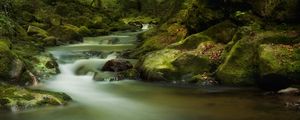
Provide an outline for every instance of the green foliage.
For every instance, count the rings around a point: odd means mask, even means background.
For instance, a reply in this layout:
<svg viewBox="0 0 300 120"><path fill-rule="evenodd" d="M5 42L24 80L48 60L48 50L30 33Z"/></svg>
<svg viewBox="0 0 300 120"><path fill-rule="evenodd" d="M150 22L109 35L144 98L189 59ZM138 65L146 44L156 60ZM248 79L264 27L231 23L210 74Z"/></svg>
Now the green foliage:
<svg viewBox="0 0 300 120"><path fill-rule="evenodd" d="M15 30L16 26L16 24L9 18L4 15L1 15L0 13L0 36L13 37L15 35L17 31Z"/></svg>

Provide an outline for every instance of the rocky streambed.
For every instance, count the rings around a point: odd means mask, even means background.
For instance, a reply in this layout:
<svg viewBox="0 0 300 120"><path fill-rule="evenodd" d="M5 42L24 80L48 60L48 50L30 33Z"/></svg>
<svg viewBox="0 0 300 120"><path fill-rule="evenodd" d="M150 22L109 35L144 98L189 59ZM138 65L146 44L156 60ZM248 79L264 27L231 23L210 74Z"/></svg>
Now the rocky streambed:
<svg viewBox="0 0 300 120"><path fill-rule="evenodd" d="M215 87L186 87L167 84L155 83L147 83L135 80L134 78L128 79L128 74L123 77L121 82L118 76L121 69L111 69L104 71L103 66L109 61L117 59L127 61L134 65L137 60L121 58L121 52L128 49L134 48L136 43L136 36L139 32L121 32L106 36L85 38L83 43L49 48L48 50L56 59L59 66L60 74L56 75L52 79L43 81L39 88L54 91L61 91L71 96L74 101L67 106L61 107L50 107L33 109L29 111L17 112L12 114L0 113L0 118L10 120L50 120L54 119L59 120L97 120L101 119L110 120L126 119L135 120L181 120L185 119L194 120L204 119L215 120L224 119L233 120L248 119L265 120L284 119L295 120L300 119L300 114L296 108L291 108L290 106L299 102L295 96L278 95L266 95L260 90L253 88L238 88L214 86ZM50 96L39 96L42 97L49 97L52 102L60 103L59 99L52 100Z"/></svg>

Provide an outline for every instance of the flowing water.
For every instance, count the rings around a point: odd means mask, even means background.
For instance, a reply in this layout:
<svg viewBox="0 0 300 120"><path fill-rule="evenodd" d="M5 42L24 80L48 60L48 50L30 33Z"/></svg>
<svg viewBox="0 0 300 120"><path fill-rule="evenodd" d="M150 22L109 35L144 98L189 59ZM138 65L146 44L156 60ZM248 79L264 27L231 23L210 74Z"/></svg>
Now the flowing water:
<svg viewBox="0 0 300 120"><path fill-rule="evenodd" d="M283 103L275 96L264 96L260 91L253 89L226 88L222 87L206 88L177 87L159 84L147 83L131 80L109 82L110 79L114 77L113 73L103 72L99 71L106 61L119 57L121 51L135 47L136 35L140 32L128 32L124 33L120 32L113 35L89 38L85 38L84 42L79 44L63 46L48 49L57 59L61 73L50 80L45 81L42 86L43 89L55 91L61 91L66 93L72 97L74 101L66 106L41 108L23 112L11 113L0 113L0 120L295 120L300 119L300 113L285 108ZM102 81L96 81L92 79L95 74L101 74L107 78ZM134 63L136 60L129 60Z"/></svg>

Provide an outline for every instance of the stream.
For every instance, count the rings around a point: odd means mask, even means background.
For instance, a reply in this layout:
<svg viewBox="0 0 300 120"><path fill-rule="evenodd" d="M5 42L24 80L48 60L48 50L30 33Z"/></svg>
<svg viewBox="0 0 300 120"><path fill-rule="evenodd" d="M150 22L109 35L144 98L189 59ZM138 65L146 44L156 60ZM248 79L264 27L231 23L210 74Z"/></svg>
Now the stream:
<svg viewBox="0 0 300 120"><path fill-rule="evenodd" d="M71 96L75 101L66 106L39 108L21 112L0 114L0 120L300 120L300 112L290 110L284 107L284 103L279 102L279 98L275 96L264 96L262 92L255 89L250 89L219 87L204 88L194 87L178 87L165 85L154 83L147 83L135 80L109 81L115 76L111 73L98 71L109 59L120 58L120 52L125 50L134 48L136 44L136 35L141 32L117 32L111 35L96 37L85 38L83 43L49 48L49 50L57 60L61 73L49 80L45 80L41 87L47 90L64 92ZM100 74L106 77L103 81L96 81L92 79L95 74ZM134 63L137 60L128 60Z"/></svg>

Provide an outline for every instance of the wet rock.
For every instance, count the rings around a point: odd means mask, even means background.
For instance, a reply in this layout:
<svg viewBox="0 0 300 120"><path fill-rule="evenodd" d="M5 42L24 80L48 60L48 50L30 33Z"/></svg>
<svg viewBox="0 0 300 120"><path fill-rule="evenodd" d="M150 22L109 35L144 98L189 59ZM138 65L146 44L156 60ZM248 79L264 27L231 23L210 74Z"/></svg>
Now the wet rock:
<svg viewBox="0 0 300 120"><path fill-rule="evenodd" d="M115 81L120 80L118 79L120 78L116 77L116 73L114 72L99 72L95 73L95 75L93 76L93 80L98 81Z"/></svg>
<svg viewBox="0 0 300 120"><path fill-rule="evenodd" d="M10 72L11 80L13 81L17 81L15 82L19 81L19 80L21 76L24 71L25 67L23 62L21 60L17 59L16 58L13 62L11 71Z"/></svg>
<svg viewBox="0 0 300 120"><path fill-rule="evenodd" d="M53 75L55 75L60 72L58 68L58 64L56 62L54 57L49 53L46 53L42 54L33 56L31 63L32 68L28 70L30 70L38 79L44 79L48 78Z"/></svg>
<svg viewBox="0 0 300 120"><path fill-rule="evenodd" d="M187 82L192 83L202 86L214 86L219 85L219 82L215 80L215 79L212 74L208 73L202 73L204 74L199 74L195 76L193 76L191 80Z"/></svg>
<svg viewBox="0 0 300 120"><path fill-rule="evenodd" d="M278 94L291 95L299 95L300 94L300 90L298 88L294 88L290 87L285 89L280 90L277 92Z"/></svg>
<svg viewBox="0 0 300 120"><path fill-rule="evenodd" d="M110 60L107 62L105 64L102 68L101 70L104 71L118 72L127 70L133 68L133 65L128 61L117 59L112 59L114 60Z"/></svg>
<svg viewBox="0 0 300 120"><path fill-rule="evenodd" d="M119 80L128 79L135 80L140 79L140 75L138 71L137 70L133 68L134 69L125 70L127 71L118 72L117 75Z"/></svg>

